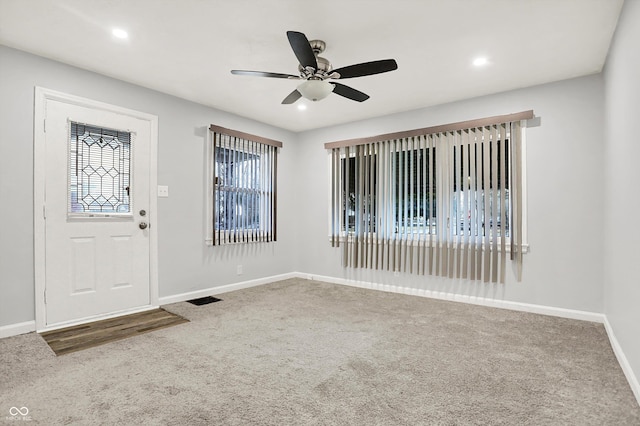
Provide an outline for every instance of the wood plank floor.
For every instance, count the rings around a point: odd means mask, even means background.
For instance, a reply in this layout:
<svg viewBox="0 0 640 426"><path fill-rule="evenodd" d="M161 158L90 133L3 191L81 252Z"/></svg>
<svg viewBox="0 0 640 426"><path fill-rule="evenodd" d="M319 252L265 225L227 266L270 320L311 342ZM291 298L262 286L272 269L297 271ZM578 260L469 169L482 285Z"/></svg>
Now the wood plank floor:
<svg viewBox="0 0 640 426"><path fill-rule="evenodd" d="M182 317L159 308L152 310L118 317L70 327L42 333L41 335L57 355L61 355L101 345L167 327L190 321Z"/></svg>

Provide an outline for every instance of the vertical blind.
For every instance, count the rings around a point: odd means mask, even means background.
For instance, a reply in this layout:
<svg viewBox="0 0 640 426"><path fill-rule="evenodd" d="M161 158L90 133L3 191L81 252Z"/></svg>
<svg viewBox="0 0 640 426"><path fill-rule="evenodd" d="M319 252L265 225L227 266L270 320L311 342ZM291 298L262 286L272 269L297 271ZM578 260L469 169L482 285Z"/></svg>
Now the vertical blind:
<svg viewBox="0 0 640 426"><path fill-rule="evenodd" d="M373 138L362 141L345 141L326 144L331 156L331 199L330 236L332 245L341 249L343 266L425 274L489 282L505 282L507 257L513 262L517 279L521 280L522 270L523 203L522 192L522 120L533 117L533 111L522 113L396 134L393 138ZM491 123L498 118L509 119Z"/></svg>
<svg viewBox="0 0 640 426"><path fill-rule="evenodd" d="M282 144L276 141L212 125L212 175L212 233L211 240L213 245L219 245L240 243L277 241L277 151Z"/></svg>

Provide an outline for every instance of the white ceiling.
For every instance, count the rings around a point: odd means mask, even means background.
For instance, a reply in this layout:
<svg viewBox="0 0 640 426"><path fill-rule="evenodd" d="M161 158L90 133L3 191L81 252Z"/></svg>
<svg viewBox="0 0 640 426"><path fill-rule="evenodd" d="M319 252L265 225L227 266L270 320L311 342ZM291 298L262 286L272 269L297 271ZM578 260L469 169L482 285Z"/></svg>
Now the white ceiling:
<svg viewBox="0 0 640 426"><path fill-rule="evenodd" d="M324 0L316 2L293 0L0 0L0 44L40 55L289 130L301 131L594 73L601 72L624 0ZM308 104L308 109L300 112L295 105L280 105L281 100L295 88L299 81L230 75L231 68L297 74L297 61L287 41L286 30L302 31L310 39L323 39L328 45L322 56L330 60L335 68L366 61L395 58L400 68L394 72L340 81L372 96L361 104L334 94L319 102L299 101ZM130 38L124 42L111 36L113 26L127 30ZM470 64L477 55L485 55L491 63L480 70Z"/></svg>

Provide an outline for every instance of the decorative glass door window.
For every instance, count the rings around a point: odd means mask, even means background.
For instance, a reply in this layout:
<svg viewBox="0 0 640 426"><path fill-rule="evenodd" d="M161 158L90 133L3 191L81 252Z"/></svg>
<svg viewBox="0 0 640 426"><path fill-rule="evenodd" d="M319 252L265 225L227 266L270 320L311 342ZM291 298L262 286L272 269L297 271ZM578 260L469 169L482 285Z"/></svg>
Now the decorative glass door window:
<svg viewBox="0 0 640 426"><path fill-rule="evenodd" d="M71 121L70 126L69 155L69 171L68 214L75 216L87 216L109 214L130 214L130 169L132 134L129 132L92 126Z"/></svg>

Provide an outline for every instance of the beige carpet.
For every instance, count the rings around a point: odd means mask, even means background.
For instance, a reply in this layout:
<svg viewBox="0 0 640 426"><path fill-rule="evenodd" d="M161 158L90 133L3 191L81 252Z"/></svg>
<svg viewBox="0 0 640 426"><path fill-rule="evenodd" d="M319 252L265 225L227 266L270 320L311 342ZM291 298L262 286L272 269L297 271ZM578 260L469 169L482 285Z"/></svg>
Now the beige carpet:
<svg viewBox="0 0 640 426"><path fill-rule="evenodd" d="M315 281L291 280L225 294L224 301L200 307L183 302L165 307L192 322L59 357L34 333L0 340L0 425L13 407L27 407L31 424L144 425L433 425L640 425L640 410L609 345L603 326L598 324L326 284ZM19 424L7 417L7 424Z"/></svg>

